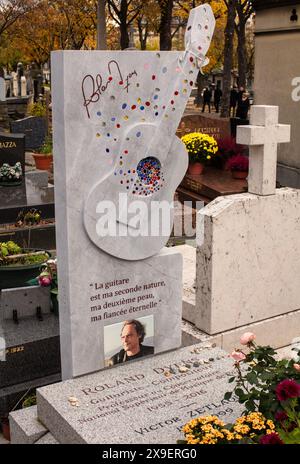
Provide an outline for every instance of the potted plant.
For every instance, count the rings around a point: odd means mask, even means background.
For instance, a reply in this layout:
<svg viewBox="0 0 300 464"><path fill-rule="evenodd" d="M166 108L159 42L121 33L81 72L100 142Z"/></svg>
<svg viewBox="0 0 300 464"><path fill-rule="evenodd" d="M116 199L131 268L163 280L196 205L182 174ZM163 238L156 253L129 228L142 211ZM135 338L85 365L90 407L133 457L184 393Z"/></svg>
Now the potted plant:
<svg viewBox="0 0 300 464"><path fill-rule="evenodd" d="M206 134L200 133L194 132L196 133L191 133L184 136L181 139L185 145L189 155L189 166L188 173L192 175L199 175L203 173L204 167L211 159L215 157L218 150L218 146L216 140L212 137Z"/></svg>
<svg viewBox="0 0 300 464"><path fill-rule="evenodd" d="M17 162L14 166L10 166L8 163L4 163L0 168L0 185L7 186L13 186L20 185L22 182L22 167L20 162Z"/></svg>
<svg viewBox="0 0 300 464"><path fill-rule="evenodd" d="M230 136L229 137L225 137L218 140L218 152L214 159L212 160L212 164L215 168L224 170L228 169L227 163L229 159L233 156L240 155L240 154L244 155L246 150L245 146L236 143L236 139Z"/></svg>
<svg viewBox="0 0 300 464"><path fill-rule="evenodd" d="M49 170L53 161L53 156L52 151L53 153L52 138L47 136L44 143L33 155L35 162L36 168L42 170Z"/></svg>
<svg viewBox="0 0 300 464"><path fill-rule="evenodd" d="M38 275L41 265L45 263L50 258L51 254L45 250L23 249L11 240L7 242L0 242L0 289L5 288L13 288L15 287L26 286L28 281L34 278Z"/></svg>
<svg viewBox="0 0 300 464"><path fill-rule="evenodd" d="M231 169L232 176L233 178L238 179L246 179L248 175L249 167L249 158L243 155L239 154L232 157L228 160L227 166L230 171Z"/></svg>

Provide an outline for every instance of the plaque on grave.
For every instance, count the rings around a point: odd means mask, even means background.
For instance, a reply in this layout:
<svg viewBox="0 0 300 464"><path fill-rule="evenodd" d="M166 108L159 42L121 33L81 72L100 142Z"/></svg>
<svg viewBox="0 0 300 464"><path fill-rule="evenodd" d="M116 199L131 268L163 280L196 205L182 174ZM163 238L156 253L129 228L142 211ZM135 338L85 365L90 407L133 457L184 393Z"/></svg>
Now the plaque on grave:
<svg viewBox="0 0 300 464"><path fill-rule="evenodd" d="M60 443L69 444L78 444L82 443L97 444L143 443L148 444L176 444L176 440L183 439L182 427L194 418L204 415L216 415L226 423L231 423L242 414L244 407L234 397L229 400L224 399L225 392L233 388L227 382L233 371L233 362L223 350L201 345L194 345L149 359L135 362L119 368L82 377L42 388L37 391L37 410L38 418Z"/></svg>
<svg viewBox="0 0 300 464"><path fill-rule="evenodd" d="M231 136L230 119L228 118L223 118L213 117L207 114L198 114L194 115L187 115L182 118L177 131L177 135L181 137L189 133L200 132L214 137L217 141L221 139L227 138Z"/></svg>
<svg viewBox="0 0 300 464"><path fill-rule="evenodd" d="M22 170L23 174L23 179L25 174L25 138L24 134L14 134L0 133L0 167L5 163L9 164L10 166L14 166L17 162L21 163Z"/></svg>

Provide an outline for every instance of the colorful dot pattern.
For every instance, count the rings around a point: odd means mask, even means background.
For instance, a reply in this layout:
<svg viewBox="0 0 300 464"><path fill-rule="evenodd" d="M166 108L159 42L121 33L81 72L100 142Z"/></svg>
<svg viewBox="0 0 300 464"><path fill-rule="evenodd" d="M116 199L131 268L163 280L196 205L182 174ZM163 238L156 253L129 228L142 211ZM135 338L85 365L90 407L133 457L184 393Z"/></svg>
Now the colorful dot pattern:
<svg viewBox="0 0 300 464"><path fill-rule="evenodd" d="M159 117L164 119L168 118L171 113L176 111L177 102L181 95L185 97L188 92L188 87L192 87L194 84L192 75L187 79L186 74L194 75L196 66L194 56L190 55L187 60L189 69L185 69L185 73L182 73L182 69L177 65L175 72L182 75L182 80L178 89L174 89L170 99L167 104L161 104L162 90L157 86L160 81L160 74L165 78L170 76L171 69L166 66L161 67L160 71L156 70L151 70L151 66L147 62L143 66L143 73L147 73L151 82L150 89L149 96L145 99L138 95L133 101L130 97L130 91L119 103L117 94L109 96L116 106L116 114L106 118L102 111L96 109L95 113L103 129L103 134L98 129L96 132L96 138L103 144L104 139L108 142L103 145L105 156L113 161L118 154L113 147L114 143L118 141L117 134L113 130L125 128L129 120L145 122L153 117L153 121ZM137 166L132 166L125 169L128 150L126 150L119 157L118 166L113 173L120 178L120 184L137 195L149 196L160 190L164 182L159 160L153 157L144 158ZM138 130L135 135L139 138L143 134ZM133 83L136 88L140 88L140 82ZM156 54L157 59L161 59L160 53ZM123 86L124 82L118 81L119 86ZM108 80L113 81L112 76Z"/></svg>

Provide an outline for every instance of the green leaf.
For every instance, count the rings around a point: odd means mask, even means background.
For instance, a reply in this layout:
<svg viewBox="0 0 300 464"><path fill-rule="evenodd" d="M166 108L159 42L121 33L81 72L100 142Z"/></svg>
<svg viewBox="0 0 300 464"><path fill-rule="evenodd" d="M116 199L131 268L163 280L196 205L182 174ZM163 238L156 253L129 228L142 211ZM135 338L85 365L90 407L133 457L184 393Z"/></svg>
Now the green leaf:
<svg viewBox="0 0 300 464"><path fill-rule="evenodd" d="M232 395L232 392L226 392L224 396L224 399L227 400L231 399Z"/></svg>

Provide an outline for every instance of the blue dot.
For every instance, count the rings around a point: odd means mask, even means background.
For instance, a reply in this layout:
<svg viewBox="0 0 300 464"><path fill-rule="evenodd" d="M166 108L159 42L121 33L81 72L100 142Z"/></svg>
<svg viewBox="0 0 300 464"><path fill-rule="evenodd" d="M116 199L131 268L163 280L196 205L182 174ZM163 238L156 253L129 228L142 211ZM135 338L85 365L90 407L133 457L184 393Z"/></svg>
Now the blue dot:
<svg viewBox="0 0 300 464"><path fill-rule="evenodd" d="M121 174L124 172L121 170L118 172Z"/></svg>
<svg viewBox="0 0 300 464"><path fill-rule="evenodd" d="M154 97L154 100L157 100L158 99L158 95L154 95L153 99Z"/></svg>
<svg viewBox="0 0 300 464"><path fill-rule="evenodd" d="M110 133L107 133L107 137L110 137Z"/></svg>
<svg viewBox="0 0 300 464"><path fill-rule="evenodd" d="M156 111L155 116L158 116L159 113L157 112Z"/></svg>
<svg viewBox="0 0 300 464"><path fill-rule="evenodd" d="M115 177L117 174L117 172L114 172Z"/></svg>
<svg viewBox="0 0 300 464"><path fill-rule="evenodd" d="M145 108L146 107L142 106L141 105L140 110L144 110Z"/></svg>
<svg viewBox="0 0 300 464"><path fill-rule="evenodd" d="M141 132L137 132L136 136L139 137L141 136Z"/></svg>
<svg viewBox="0 0 300 464"><path fill-rule="evenodd" d="M111 121L115 121L116 119L117 118L113 117L112 116Z"/></svg>
<svg viewBox="0 0 300 464"><path fill-rule="evenodd" d="M99 111L97 113L98 116L101 116L102 113Z"/></svg>
<svg viewBox="0 0 300 464"><path fill-rule="evenodd" d="M127 105L125 102L122 106L122 109L124 109L128 106Z"/></svg>

